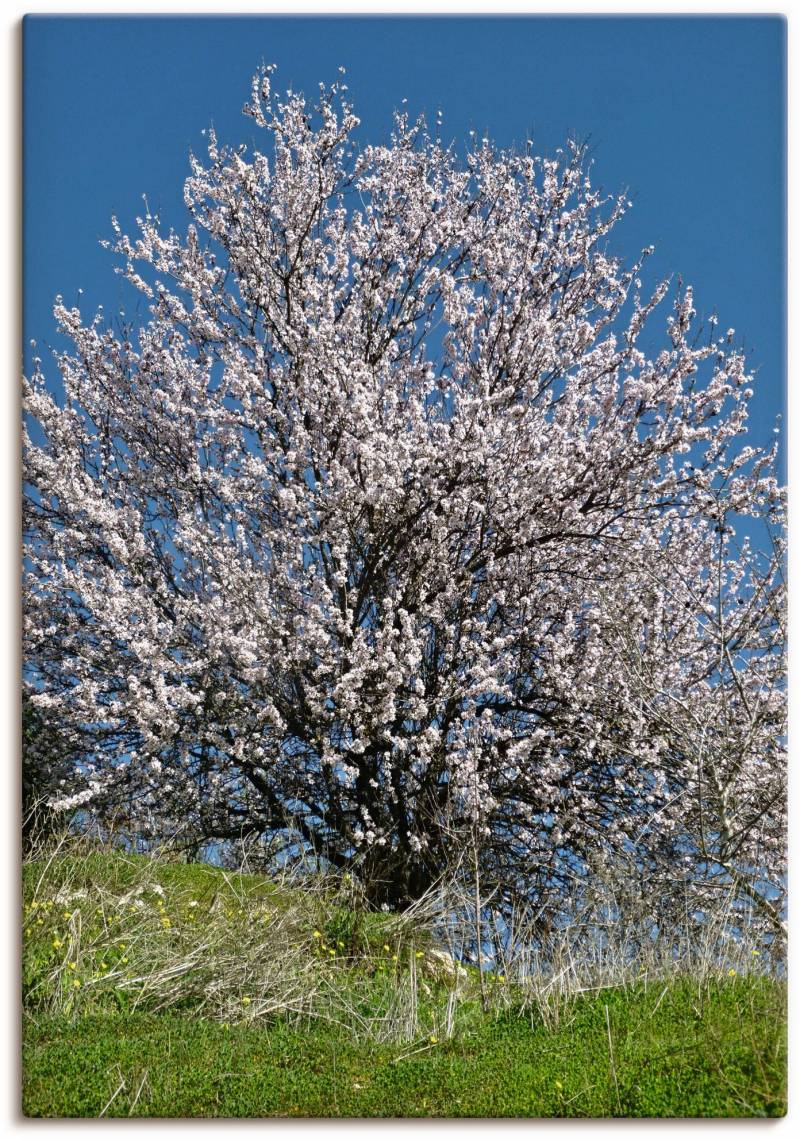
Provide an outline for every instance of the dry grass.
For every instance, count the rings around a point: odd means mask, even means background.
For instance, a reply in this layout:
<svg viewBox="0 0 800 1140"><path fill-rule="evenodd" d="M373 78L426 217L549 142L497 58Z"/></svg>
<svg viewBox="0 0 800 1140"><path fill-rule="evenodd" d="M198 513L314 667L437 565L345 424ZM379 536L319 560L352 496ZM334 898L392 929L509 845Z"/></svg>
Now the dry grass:
<svg viewBox="0 0 800 1140"><path fill-rule="evenodd" d="M31 854L24 864L24 1009L28 1016L76 1016L94 1012L182 1012L224 1023L281 1019L289 1023L321 1018L378 1041L411 1041L454 1031L454 1002L449 998L465 977L454 964L449 972L432 948L429 933L402 919L365 912L354 880L310 875L286 870L269 878L201 864L183 864L167 854L131 855L81 837L63 836Z"/></svg>
<svg viewBox="0 0 800 1140"><path fill-rule="evenodd" d="M453 1037L483 1015L514 1009L556 1029L579 995L630 985L661 986L687 975L696 981L776 972L776 948L766 948L755 924L750 927L727 899L701 922L689 906L668 927L656 930L646 906L623 905L612 884L598 880L567 920L543 933L540 915L532 909L517 910L504 922L488 898L483 900L481 962L475 936L474 897L468 882L444 881L402 914L375 914L367 910L358 884L350 875L336 878L286 868L269 876L180 861L163 851L141 856L76 835L63 835L32 852L24 864L24 1006L27 1016L75 1016L95 1012L183 1012L222 1023L284 1020L295 1025L321 1019L378 1043L403 1042L416 1049Z"/></svg>

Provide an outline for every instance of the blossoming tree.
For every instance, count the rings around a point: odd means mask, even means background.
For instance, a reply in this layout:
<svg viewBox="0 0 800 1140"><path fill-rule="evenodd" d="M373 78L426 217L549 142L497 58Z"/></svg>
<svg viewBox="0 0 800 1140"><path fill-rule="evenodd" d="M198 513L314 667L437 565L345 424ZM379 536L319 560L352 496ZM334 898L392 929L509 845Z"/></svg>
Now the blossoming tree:
<svg viewBox="0 0 800 1140"><path fill-rule="evenodd" d="M643 297L640 260L627 269L609 250L609 235L629 204L593 189L580 147L545 158L477 142L462 155L402 112L386 146L355 146L355 118L341 83L322 89L315 107L295 92L276 99L268 68L256 77L247 111L268 138L263 153L224 149L211 131L206 164L193 157L184 197L192 221L182 236L148 213L131 239L114 223L121 272L149 301L149 317L136 329L57 304L57 323L73 347L57 356L63 399L47 387L40 360L25 387L25 407L36 428L26 440L25 649L30 700L80 743L81 762L62 802L125 815L132 827L164 836L177 828L206 839L275 835L337 868L357 868L373 901L396 906L421 895L470 836L484 875L504 898L556 895L596 857L636 851L644 866L722 878L778 923L783 842L782 496L770 453L741 445L751 390L744 356L729 335L698 332L690 288L677 289L662 348L652 346L666 284ZM768 553L737 544L732 518L766 520L778 540Z"/></svg>

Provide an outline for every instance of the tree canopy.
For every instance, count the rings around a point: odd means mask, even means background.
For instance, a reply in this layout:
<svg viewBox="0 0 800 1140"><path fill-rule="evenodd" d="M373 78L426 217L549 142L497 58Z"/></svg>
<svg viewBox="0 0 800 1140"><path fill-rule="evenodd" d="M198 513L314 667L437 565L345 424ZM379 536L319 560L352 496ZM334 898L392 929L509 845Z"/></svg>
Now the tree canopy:
<svg viewBox="0 0 800 1140"><path fill-rule="evenodd" d="M385 145L361 145L344 83L321 88L314 106L298 93L275 96L268 67L256 76L246 111L265 135L264 152L225 148L210 130L207 159L192 158L183 198L192 220L181 234L148 213L130 238L114 223L119 269L149 302L141 323L89 319L59 301L55 318L72 347L56 355L63 396L47 385L41 361L25 385L25 407L35 427L25 441L25 655L30 703L56 722L82 756L61 803L123 818L136 833L226 841L253 834L359 875L374 903L399 907L422 894L468 845L502 904L523 898L554 907L576 879L620 855L665 884L727 885L775 926L780 924L785 813L782 499L771 451L743 444L753 380L732 333L698 325L690 287L640 283L647 251L627 267L613 251L613 228L631 204L598 191L580 145L543 157L477 140L462 150L400 111ZM767 524L769 547L738 538L742 516Z"/></svg>

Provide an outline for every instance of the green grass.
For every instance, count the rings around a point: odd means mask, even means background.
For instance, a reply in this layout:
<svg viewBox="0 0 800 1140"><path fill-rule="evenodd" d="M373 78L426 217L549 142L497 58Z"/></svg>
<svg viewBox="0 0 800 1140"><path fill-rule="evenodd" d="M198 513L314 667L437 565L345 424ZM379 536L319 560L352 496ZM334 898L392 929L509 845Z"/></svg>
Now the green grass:
<svg viewBox="0 0 800 1140"><path fill-rule="evenodd" d="M87 846L26 863L23 884L23 1112L38 1117L470 1116L474 1117L603 1116L778 1116L786 1109L786 986L764 971L756 950L732 967L689 977L678 969L659 979L644 970L641 980L571 996L529 991L523 983L490 974L482 1002L475 969L462 978L442 977L430 952L432 933L398 918L366 912L351 881L299 885L192 864L98 852Z"/></svg>
<svg viewBox="0 0 800 1140"><path fill-rule="evenodd" d="M474 1117L601 1116L776 1116L785 1113L784 994L777 982L737 979L697 988L688 982L601 993L576 999L570 1013L556 1030L509 1013L484 1019L471 1034L449 1042L383 1046L357 1040L341 1030L320 1023L299 1029L282 1023L225 1025L200 1019L153 1014L87 1017L74 1021L49 1017L27 1025L24 1036L24 1114L45 1117L118 1116L192 1117L333 1116L470 1116Z"/></svg>

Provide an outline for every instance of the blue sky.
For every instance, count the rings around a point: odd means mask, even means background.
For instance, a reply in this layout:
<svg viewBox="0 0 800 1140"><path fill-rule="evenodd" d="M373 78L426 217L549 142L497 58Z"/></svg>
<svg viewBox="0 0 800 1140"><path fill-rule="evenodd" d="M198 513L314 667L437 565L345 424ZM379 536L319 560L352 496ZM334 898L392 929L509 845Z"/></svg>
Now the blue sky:
<svg viewBox="0 0 800 1140"><path fill-rule="evenodd" d="M615 232L614 247L630 261L644 245L655 244L649 277L679 275L694 287L699 312L717 311L721 328L735 327L758 370L752 429L756 442L767 442L785 401L785 23L781 17L408 17L230 17L36 17L24 23L24 342L54 343L53 298L60 293L91 315L99 303L112 313L125 300L113 259L98 243L111 235L112 213L131 232L144 195L166 225L183 226L182 190L189 150L204 151L203 129L213 122L223 142L258 141L256 127L241 115L253 72L263 60L278 63L277 84L314 93L320 80L332 81L343 64L364 140L381 141L388 135L392 110L406 97L411 112L444 113L443 135L461 141L472 127L505 146L532 136L537 149L550 152L571 136L589 140L595 160L594 181L610 191L627 189L636 206Z"/></svg>

